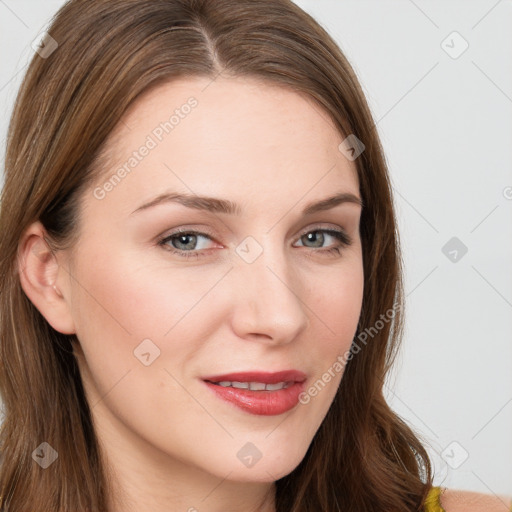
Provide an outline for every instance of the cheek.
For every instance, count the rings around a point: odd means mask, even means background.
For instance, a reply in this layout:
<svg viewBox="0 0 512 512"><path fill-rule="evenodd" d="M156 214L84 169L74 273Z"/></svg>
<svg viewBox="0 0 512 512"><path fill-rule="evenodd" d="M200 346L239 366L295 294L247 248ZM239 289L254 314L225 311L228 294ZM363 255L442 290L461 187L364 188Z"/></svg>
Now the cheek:
<svg viewBox="0 0 512 512"><path fill-rule="evenodd" d="M105 239L104 244L96 243L88 253L84 249L74 271L77 278L73 293L73 305L77 336L80 342L78 354L83 353L82 367L91 392L100 396L108 395L107 401L113 400L115 393L109 394L116 385L119 392L149 406L158 392L165 388L178 402L182 394L178 385L195 370L194 363L197 354L225 316L217 300L216 282L220 284L226 269L215 267L203 269L199 266L188 270L163 263L145 262L141 255L123 251L115 252L115 244L108 245ZM151 405L158 411L162 405L155 402ZM102 247L102 256L98 254L97 247ZM98 396L90 396L97 401Z"/></svg>
<svg viewBox="0 0 512 512"><path fill-rule="evenodd" d="M364 278L362 262L359 258L354 258L351 263L328 275L320 276L316 275L314 279L315 285L311 285L308 295L307 304L314 313L311 317L314 321L314 326L309 337L315 340L315 351L306 345L304 350L310 352L316 363L314 371L317 381L313 383L314 389L306 390L310 398L322 395L322 400L314 400L323 403L324 413L332 400L342 379L350 348L356 334L361 311L364 287Z"/></svg>
<svg viewBox="0 0 512 512"><path fill-rule="evenodd" d="M178 383L186 380L184 375L190 372L190 363L211 330L209 324L201 317L207 309L212 319L216 313L214 300L200 302L222 274L222 271L199 272L185 272L151 264L141 265L141 258L127 252L115 252L113 247L97 243L87 256L85 249L74 270L76 277L73 292L73 311L83 360L80 364L91 402L105 405L127 424L141 422L140 431L147 427L146 422L158 424L156 418L164 410L188 409L191 403ZM135 418L131 412L135 403L139 412ZM197 414L196 423L201 424L200 410L190 414ZM97 248L101 246L104 256L98 257Z"/></svg>
<svg viewBox="0 0 512 512"><path fill-rule="evenodd" d="M113 250L105 250L106 256L99 258L93 257L96 261L92 265L89 258L83 257L77 271L79 277L80 285L76 287L75 310L81 330L95 329L94 337L105 338L107 333L118 333L109 339L109 343L119 339L123 340L130 339L132 344L147 338L170 339L173 332L183 325L190 322L201 299L214 285L222 273L216 271L204 272L199 269L186 271L182 268L172 268L152 263L142 264L140 255L125 252L116 254Z"/></svg>
<svg viewBox="0 0 512 512"><path fill-rule="evenodd" d="M359 258L353 257L337 270L328 269L321 273L309 273L308 278L308 284L305 302L312 312L318 329L325 333L325 346L333 350L341 349L351 342L355 334L361 311L364 287L364 279L362 262Z"/></svg>

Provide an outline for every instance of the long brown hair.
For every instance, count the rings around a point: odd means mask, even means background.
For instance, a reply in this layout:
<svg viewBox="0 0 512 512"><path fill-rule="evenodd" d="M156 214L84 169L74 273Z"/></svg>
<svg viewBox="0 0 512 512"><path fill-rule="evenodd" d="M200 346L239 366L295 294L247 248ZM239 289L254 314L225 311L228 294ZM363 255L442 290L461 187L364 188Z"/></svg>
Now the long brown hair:
<svg viewBox="0 0 512 512"><path fill-rule="evenodd" d="M0 389L5 415L0 434L2 510L19 512L39 510L60 512L107 511L109 481L71 345L77 336L59 333L50 326L22 290L18 273L18 246L25 228L40 219L55 247L70 247L77 238L81 197L103 170L101 157L105 141L134 99L150 88L178 77L199 76L215 78L219 74L253 77L307 94L332 118L343 137L354 134L366 147L355 161L364 205L360 225L364 270L364 296L359 324L355 343L335 399L301 463L291 473L276 482L277 512L400 512L421 510L432 480L431 469L425 449L410 428L389 408L383 395L383 382L398 348L403 329L402 265L389 177L382 148L363 93L352 67L328 33L310 16L289 0L71 0L57 13L48 31L55 42L44 46L52 54L34 55L19 92L9 128L0 216ZM43 471L31 458L34 449L45 440L58 452L58 461Z"/></svg>

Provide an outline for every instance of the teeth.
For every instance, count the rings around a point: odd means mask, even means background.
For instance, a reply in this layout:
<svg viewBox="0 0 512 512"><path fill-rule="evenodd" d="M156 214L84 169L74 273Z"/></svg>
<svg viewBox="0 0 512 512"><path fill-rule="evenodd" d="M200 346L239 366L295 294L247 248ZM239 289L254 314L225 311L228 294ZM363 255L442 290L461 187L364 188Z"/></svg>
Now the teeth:
<svg viewBox="0 0 512 512"><path fill-rule="evenodd" d="M231 384L232 387L240 389L248 389L249 387L249 383L245 382L239 382L233 381Z"/></svg>
<svg viewBox="0 0 512 512"><path fill-rule="evenodd" d="M249 388L252 390L264 390L266 389L266 385L263 383L254 382L250 382L249 384Z"/></svg>
<svg viewBox="0 0 512 512"><path fill-rule="evenodd" d="M266 385L266 389L272 391L281 389L285 388L287 383L281 382L282 383L268 384Z"/></svg>
<svg viewBox="0 0 512 512"><path fill-rule="evenodd" d="M270 391L274 391L279 390L290 387L294 382L283 382L271 384L267 384L258 382L253 382L221 381L213 384L217 384L223 387L231 387L239 389L248 389L256 391L261 391L265 390Z"/></svg>

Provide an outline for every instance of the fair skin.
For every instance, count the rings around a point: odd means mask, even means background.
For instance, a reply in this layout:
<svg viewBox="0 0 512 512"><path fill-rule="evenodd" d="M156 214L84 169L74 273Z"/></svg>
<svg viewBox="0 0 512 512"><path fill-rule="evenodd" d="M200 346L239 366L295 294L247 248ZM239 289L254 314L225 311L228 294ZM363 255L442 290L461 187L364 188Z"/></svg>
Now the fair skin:
<svg viewBox="0 0 512 512"><path fill-rule="evenodd" d="M332 401L343 374L340 370L308 404L299 403L287 413L266 416L249 413L214 396L200 376L250 370L274 371L296 369L306 373L306 390L349 348L356 332L363 296L362 248L359 233L361 205L346 201L330 209L303 215L305 206L344 192L360 198L356 166L337 149L343 139L329 119L312 101L291 91L246 79L185 79L158 88L138 100L108 142L114 150L112 167L106 170L100 186L146 141L148 135L192 95L199 103L104 199L96 199L92 190L84 196L80 240L74 250L57 253L58 267L22 274L29 295L53 327L63 333L76 333L80 344L75 348L95 425L114 474L117 493L110 512L192 510L204 512L273 510L274 481L290 473L301 462ZM177 203L166 203L132 214L138 207L166 191L221 198L240 204L241 215L196 210ZM157 241L181 227L206 234L195 239L167 241L167 248L204 254L188 260L158 245ZM145 339L151 339L161 353L149 367L141 363L132 352ZM249 442L263 455L249 468L236 455ZM249 253L262 250L261 255L249 264L236 250L249 235L256 241L249 244ZM27 233L25 250L30 258L30 244L37 243L40 225L36 224ZM344 231L353 241L345 248L335 236L319 229ZM30 281L44 284L31 289ZM326 251L340 247L340 253Z"/></svg>
<svg viewBox="0 0 512 512"><path fill-rule="evenodd" d="M341 369L308 404L299 403L286 413L266 416L250 413L218 398L205 385L200 376L240 371L298 369L308 376L303 388L308 389L348 350L356 331L363 295L362 247L359 232L361 206L347 201L329 209L304 216L305 206L343 192L361 198L355 165L337 149L343 138L323 111L308 98L288 90L242 78L185 79L158 87L137 100L107 142L113 161L97 185L102 186L173 112L193 95L199 104L100 200L91 190L83 196L78 246L52 256L42 238L47 235L39 222L32 224L20 242L23 264L20 280L27 295L56 331L78 336L75 352L98 436L112 472L114 487L109 512L154 511L224 512L234 510L274 512L274 482L292 471L300 463L331 404L342 377ZM240 215L203 211L169 202L133 213L140 206L167 191L227 199L240 205ZM492 502L466 506L448 490L442 497L447 512L491 510ZM161 352L147 367L134 354L134 350L146 339ZM262 454L257 463L249 467L236 455L249 442ZM159 246L157 242L178 228L208 235L175 239ZM346 232L352 244L344 246L325 229ZM189 260L165 248L203 254ZM261 250L261 255L249 263L243 256ZM325 251L339 246L340 253Z"/></svg>

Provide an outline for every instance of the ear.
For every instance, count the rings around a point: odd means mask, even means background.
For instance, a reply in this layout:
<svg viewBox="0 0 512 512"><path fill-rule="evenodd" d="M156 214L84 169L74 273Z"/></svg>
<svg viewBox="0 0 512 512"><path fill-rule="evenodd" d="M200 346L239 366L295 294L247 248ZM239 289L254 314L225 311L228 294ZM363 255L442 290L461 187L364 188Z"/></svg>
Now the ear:
<svg viewBox="0 0 512 512"><path fill-rule="evenodd" d="M41 222L37 221L30 226L24 233L18 245L18 269L22 288L29 299L55 330L64 334L74 334L76 331L69 305L69 293L62 293L61 288L65 288L65 282L69 283L68 274L65 268L60 268L56 255L46 240L47 236L46 231Z"/></svg>

